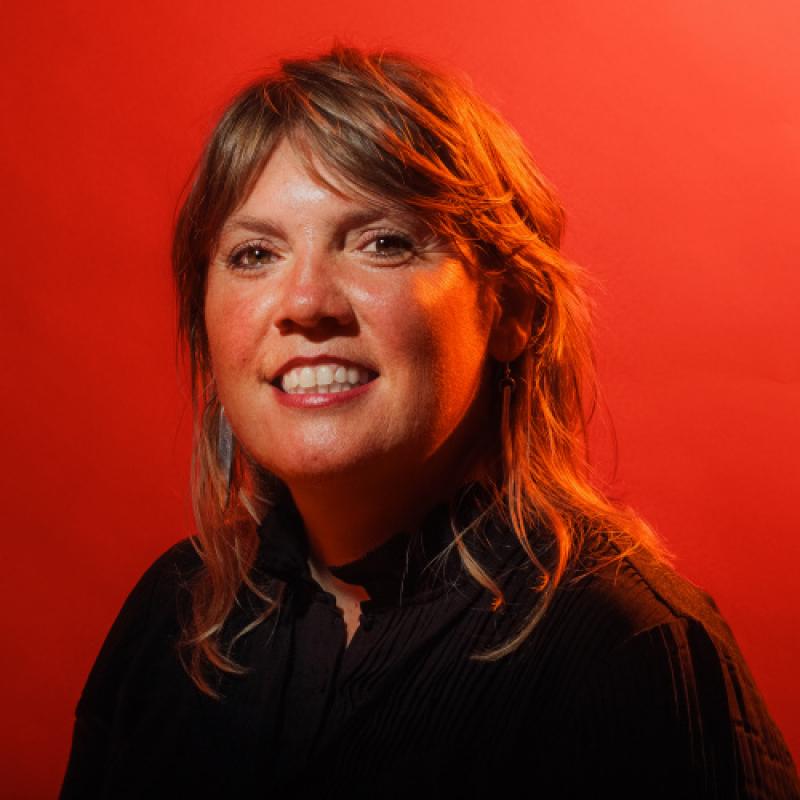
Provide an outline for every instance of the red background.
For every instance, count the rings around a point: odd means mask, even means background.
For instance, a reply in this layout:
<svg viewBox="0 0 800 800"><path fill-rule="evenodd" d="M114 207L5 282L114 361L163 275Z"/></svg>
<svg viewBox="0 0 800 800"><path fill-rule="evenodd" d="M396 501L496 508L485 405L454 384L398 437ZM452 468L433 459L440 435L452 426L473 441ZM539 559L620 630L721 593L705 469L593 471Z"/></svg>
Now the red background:
<svg viewBox="0 0 800 800"><path fill-rule="evenodd" d="M796 573L800 374L796 216L800 207L800 19L795 2L517 2L468 4L409 0L394 4L341 0L336 4L242 2L81 2L15 3L4 12L0 162L2 166L2 372L4 555L2 614L4 711L0 771L5 797L53 797L66 764L74 704L102 639L131 585L158 553L191 531L188 495L189 400L174 358L174 316L167 253L175 202L213 119L232 91L280 57L317 52L337 36L361 45L405 48L469 72L478 88L520 131L543 169L559 189L570 218L565 250L602 279L597 338L602 378L620 441L616 491L641 511L678 552L680 570L711 592L731 625L770 709L797 759L800 750ZM608 433L597 429L603 465L609 465Z"/></svg>

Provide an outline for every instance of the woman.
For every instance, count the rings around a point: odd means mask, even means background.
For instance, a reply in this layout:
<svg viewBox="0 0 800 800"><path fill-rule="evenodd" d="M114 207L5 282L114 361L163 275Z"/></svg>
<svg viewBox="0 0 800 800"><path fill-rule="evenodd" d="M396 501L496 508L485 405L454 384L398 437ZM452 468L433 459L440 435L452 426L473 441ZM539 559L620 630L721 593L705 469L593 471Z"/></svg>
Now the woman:
<svg viewBox="0 0 800 800"><path fill-rule="evenodd" d="M586 275L559 253L563 210L516 133L462 82L410 58L337 47L320 58L288 62L235 97L214 130L178 219L173 250L181 333L190 353L197 423L192 484L198 531L158 558L133 589L106 639L78 703L72 749L61 797L446 796L469 797L521 787L526 796L799 797L797 775L789 753L712 598L675 573L664 545L632 510L608 500L587 478L584 406L595 394Z"/></svg>

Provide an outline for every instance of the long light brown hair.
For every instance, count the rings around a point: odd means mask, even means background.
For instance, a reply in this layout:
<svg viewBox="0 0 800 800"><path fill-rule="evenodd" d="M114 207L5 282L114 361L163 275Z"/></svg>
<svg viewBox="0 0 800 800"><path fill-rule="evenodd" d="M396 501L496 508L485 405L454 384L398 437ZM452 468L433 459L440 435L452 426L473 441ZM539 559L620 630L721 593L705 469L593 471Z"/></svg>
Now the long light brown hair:
<svg viewBox="0 0 800 800"><path fill-rule="evenodd" d="M248 671L231 656L234 643L277 611L283 599L283 584L255 580L253 567L259 543L257 526L287 488L258 464L235 442L229 483L219 460L220 405L215 389L203 312L207 269L225 220L246 198L278 141L288 137L315 176L324 183L311 158L317 157L356 194L376 203L390 201L419 216L458 248L479 279L497 288L497 302L523 302L535 309L527 346L511 365L517 389L495 405L484 446L497 470L485 478L493 502L485 509L510 525L537 572L538 602L511 639L495 649L470 656L493 661L516 649L541 619L561 581L583 547L604 537L619 542L623 555L641 547L667 562L674 558L643 519L622 502L610 499L591 478L587 425L600 401L591 336L593 306L589 274L559 252L565 218L560 202L514 129L473 91L467 78L443 71L418 58L392 52L371 53L336 43L330 52L313 58L282 61L278 69L247 86L228 105L210 136L176 220L172 255L178 307L179 340L189 355L195 421L191 486L197 532L191 539L203 563L191 585L191 608L178 649L185 669L201 691L218 698L213 675ZM242 590L252 592L261 608L256 618L229 638L221 634ZM500 589L472 555L455 529L453 541L469 574L494 595L494 608L505 602ZM553 558L545 564L534 553L527 533L535 524L551 538Z"/></svg>

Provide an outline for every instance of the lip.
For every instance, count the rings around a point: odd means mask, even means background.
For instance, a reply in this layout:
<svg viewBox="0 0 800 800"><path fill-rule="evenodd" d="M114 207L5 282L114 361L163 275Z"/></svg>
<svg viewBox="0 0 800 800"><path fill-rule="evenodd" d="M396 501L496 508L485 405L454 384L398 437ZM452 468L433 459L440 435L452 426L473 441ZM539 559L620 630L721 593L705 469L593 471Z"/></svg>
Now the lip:
<svg viewBox="0 0 800 800"><path fill-rule="evenodd" d="M320 408L343 404L364 396L377 380L373 379L368 382L342 392L316 393L301 393L293 394L285 392L278 386L272 385L272 390L275 394L277 400L281 405L292 408Z"/></svg>
<svg viewBox="0 0 800 800"><path fill-rule="evenodd" d="M287 372L296 367L307 366L311 366L322 363L335 363L345 367L353 367L367 370L371 380L378 376L377 371L368 364L357 362L332 354L322 354L312 357L304 357L300 356L290 359L275 371L269 379L269 383L276 385L279 379Z"/></svg>

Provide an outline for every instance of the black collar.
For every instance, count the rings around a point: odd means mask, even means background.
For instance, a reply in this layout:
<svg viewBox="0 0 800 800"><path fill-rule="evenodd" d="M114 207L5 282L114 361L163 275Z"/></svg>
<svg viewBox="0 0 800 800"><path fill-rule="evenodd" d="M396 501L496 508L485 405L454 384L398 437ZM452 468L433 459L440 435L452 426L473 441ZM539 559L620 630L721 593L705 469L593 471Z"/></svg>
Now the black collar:
<svg viewBox="0 0 800 800"><path fill-rule="evenodd" d="M342 581L363 586L370 596L369 606L394 606L425 601L438 593L441 588L454 581L462 571L461 560L456 546L439 561L431 565L431 559L440 554L454 538L450 523L450 503L445 501L431 508L415 531L399 530L379 546L358 559L348 563L329 567L330 572ZM259 527L260 545L258 559L258 570L296 586L316 587L307 562L309 547L301 516L289 492L285 491L276 505L266 515ZM458 529L465 527L488 505L489 492L478 482L470 482L461 487L454 497L453 513ZM465 543L474 546L479 526L465 537Z"/></svg>

